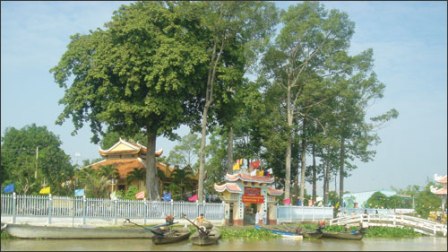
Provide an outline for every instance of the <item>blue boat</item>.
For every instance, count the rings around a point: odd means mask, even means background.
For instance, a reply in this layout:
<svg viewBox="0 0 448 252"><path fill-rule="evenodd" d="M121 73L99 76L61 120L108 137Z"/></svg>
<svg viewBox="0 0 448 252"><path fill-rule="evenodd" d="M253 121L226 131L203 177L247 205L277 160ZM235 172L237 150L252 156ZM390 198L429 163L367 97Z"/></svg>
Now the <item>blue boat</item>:
<svg viewBox="0 0 448 252"><path fill-rule="evenodd" d="M257 225L255 225L255 228L258 230L266 230L278 235L279 235L283 238L298 240L302 240L303 238L304 237L300 234L297 234L297 233L280 230L272 229L264 227Z"/></svg>

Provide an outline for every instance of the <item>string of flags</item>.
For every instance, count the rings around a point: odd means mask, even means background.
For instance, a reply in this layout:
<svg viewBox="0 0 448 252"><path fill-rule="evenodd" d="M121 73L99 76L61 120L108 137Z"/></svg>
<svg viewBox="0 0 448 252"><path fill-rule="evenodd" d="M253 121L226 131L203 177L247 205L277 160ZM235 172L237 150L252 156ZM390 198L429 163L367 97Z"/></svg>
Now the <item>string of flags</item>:
<svg viewBox="0 0 448 252"><path fill-rule="evenodd" d="M249 162L248 166L244 166L244 159L237 159L233 165L233 171L237 171L242 169L243 168L248 167L250 170L249 174L252 176L269 176L273 174L273 172L272 168L266 169L261 169L261 161L259 160L255 160L251 162Z"/></svg>

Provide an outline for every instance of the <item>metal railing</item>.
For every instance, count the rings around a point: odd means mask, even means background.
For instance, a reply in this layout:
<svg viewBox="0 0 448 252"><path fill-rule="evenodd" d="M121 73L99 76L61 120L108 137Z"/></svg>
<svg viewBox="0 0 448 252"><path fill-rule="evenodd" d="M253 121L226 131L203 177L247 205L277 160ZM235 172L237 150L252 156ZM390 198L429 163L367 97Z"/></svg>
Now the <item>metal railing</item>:
<svg viewBox="0 0 448 252"><path fill-rule="evenodd" d="M406 215L398 214L359 214L355 215L347 215L330 220L329 223L331 225L359 225L359 223L367 224L369 226L411 227L416 231L428 235L435 235L439 233L446 237L447 233L447 225L446 225L428 220Z"/></svg>
<svg viewBox="0 0 448 252"><path fill-rule="evenodd" d="M62 197L49 195L47 196L18 195L14 194L1 194L1 213L2 217L12 217L12 222L16 223L17 217L42 217L48 219L47 223L51 224L54 218L64 218L81 219L84 225L88 219L101 219L112 220L115 225L118 219L139 219L144 221L145 224L147 220L159 220L164 219L166 215L170 214L179 219L184 212L188 218L194 218L202 212L208 220L215 221L220 221L224 219L224 203L174 202L138 200L115 200L80 197Z"/></svg>

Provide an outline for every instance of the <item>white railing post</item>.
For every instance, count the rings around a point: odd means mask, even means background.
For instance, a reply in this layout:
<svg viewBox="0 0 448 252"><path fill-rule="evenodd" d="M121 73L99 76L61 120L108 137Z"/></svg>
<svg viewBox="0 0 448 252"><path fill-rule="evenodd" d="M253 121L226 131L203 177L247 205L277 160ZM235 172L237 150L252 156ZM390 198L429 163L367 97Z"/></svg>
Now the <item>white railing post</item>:
<svg viewBox="0 0 448 252"><path fill-rule="evenodd" d="M53 195L49 194L48 199L48 224L51 224L52 212L53 207L52 206L52 196Z"/></svg>

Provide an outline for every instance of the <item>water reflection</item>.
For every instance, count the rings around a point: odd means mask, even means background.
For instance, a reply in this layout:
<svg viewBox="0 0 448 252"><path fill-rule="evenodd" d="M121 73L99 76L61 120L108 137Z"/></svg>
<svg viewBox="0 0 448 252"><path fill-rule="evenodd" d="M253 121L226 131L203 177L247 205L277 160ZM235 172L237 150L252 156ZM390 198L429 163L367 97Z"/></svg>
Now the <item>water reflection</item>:
<svg viewBox="0 0 448 252"><path fill-rule="evenodd" d="M184 241L176 244L154 245L151 240L145 239L132 239L76 240L1 240L1 251L105 251L149 251L153 250L164 251L259 251L347 251L388 251L392 250L407 251L447 251L447 242L446 237L420 237L422 238L404 239L394 239L366 238L361 241L351 241L327 239L298 241L283 239L273 239L265 241L258 241L238 239L239 240L220 240L219 245L205 246L199 246L193 245L188 241Z"/></svg>

